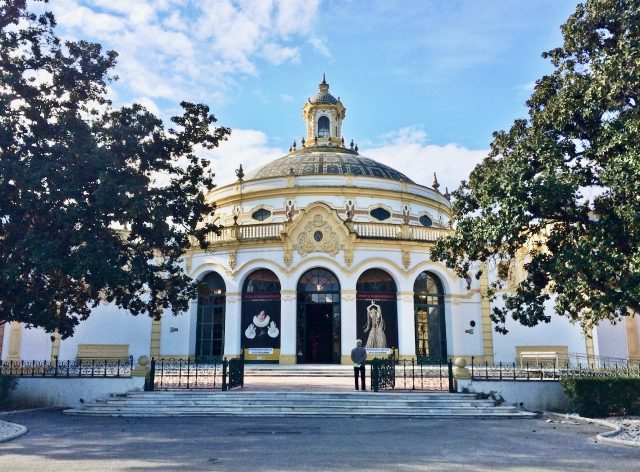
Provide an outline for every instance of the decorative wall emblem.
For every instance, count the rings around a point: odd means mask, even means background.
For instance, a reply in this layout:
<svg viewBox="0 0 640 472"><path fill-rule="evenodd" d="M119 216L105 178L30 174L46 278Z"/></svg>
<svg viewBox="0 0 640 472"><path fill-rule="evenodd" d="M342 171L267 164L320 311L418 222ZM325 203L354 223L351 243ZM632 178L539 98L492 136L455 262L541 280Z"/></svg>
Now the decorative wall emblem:
<svg viewBox="0 0 640 472"><path fill-rule="evenodd" d="M402 253L402 263L406 271L407 270L408 270L410 266L411 260L409 251L403 248Z"/></svg>
<svg viewBox="0 0 640 472"><path fill-rule="evenodd" d="M333 256L337 255L340 249L338 237L329 223L324 220L322 214L316 214L310 222L306 224L302 233L298 236L297 243L297 249L300 255L304 256L312 252L326 252Z"/></svg>
<svg viewBox="0 0 640 472"><path fill-rule="evenodd" d="M237 252L235 251L231 251L230 253L229 251L228 262L229 268L232 270L234 270L236 266L237 260Z"/></svg>

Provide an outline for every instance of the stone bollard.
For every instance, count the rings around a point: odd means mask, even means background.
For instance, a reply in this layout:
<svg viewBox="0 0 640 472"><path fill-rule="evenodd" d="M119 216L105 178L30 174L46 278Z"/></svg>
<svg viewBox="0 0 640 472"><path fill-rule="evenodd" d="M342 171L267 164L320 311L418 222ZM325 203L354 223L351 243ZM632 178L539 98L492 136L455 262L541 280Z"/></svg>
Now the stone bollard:
<svg viewBox="0 0 640 472"><path fill-rule="evenodd" d="M457 357L454 362L453 375L456 380L466 380L471 379L471 373L467 367L466 369L466 360L461 357Z"/></svg>
<svg viewBox="0 0 640 472"><path fill-rule="evenodd" d="M132 372L132 377L146 377L150 371L149 360L148 356L143 355L138 358L138 362L135 366Z"/></svg>

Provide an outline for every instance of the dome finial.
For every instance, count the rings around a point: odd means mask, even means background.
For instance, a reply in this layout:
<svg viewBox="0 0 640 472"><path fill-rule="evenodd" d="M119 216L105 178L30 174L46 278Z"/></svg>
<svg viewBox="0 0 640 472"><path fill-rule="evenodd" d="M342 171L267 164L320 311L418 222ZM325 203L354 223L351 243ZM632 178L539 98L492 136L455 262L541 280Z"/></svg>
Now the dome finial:
<svg viewBox="0 0 640 472"><path fill-rule="evenodd" d="M436 173L434 171L434 180L432 186L432 188L438 192L438 190L440 186L439 182L438 182Z"/></svg>
<svg viewBox="0 0 640 472"><path fill-rule="evenodd" d="M322 84L325 85L326 85L326 82L325 73L323 73L323 77Z"/></svg>

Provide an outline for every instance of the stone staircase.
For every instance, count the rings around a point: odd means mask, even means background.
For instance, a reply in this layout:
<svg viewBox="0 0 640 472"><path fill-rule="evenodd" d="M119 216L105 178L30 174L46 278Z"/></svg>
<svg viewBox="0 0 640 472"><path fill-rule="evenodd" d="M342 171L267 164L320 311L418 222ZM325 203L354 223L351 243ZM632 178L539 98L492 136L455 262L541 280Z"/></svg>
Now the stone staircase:
<svg viewBox="0 0 640 472"><path fill-rule="evenodd" d="M225 392L201 391L175 391L131 392L123 396L110 397L86 405L79 409L69 409L64 413L77 415L152 417L186 416L309 417L400 417L423 418L533 418L535 414L522 411L512 406L495 406L493 400L477 399L475 394L427 393L401 392L386 393L362 392L303 392L247 391L238 390Z"/></svg>

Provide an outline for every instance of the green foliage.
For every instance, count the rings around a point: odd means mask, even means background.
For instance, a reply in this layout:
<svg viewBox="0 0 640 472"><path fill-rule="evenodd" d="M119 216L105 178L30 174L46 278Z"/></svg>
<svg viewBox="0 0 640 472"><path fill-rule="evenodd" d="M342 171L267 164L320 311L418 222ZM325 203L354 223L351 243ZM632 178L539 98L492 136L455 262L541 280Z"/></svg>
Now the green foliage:
<svg viewBox="0 0 640 472"><path fill-rule="evenodd" d="M622 377L568 377L561 379L561 384L571 403L572 408L583 417L604 417L616 415L640 414L640 378Z"/></svg>
<svg viewBox="0 0 640 472"><path fill-rule="evenodd" d="M507 315L529 327L551 319L545 314L545 304L553 299L555 311L587 327L606 319L613 320L640 310L640 140L640 0L589 0L578 6L575 12L562 27L564 45L542 55L553 64L554 72L539 79L528 103L528 118L516 120L510 130L495 133L490 153L454 194L453 212L456 223L456 234L437 243L432 253L434 259L444 261L462 277L474 271L477 278L486 267L519 257L523 257L526 274L513 293L504 296L504 306L493 308L492 315L497 331L504 332ZM499 282L492 283L489 295L494 298Z"/></svg>
<svg viewBox="0 0 640 472"><path fill-rule="evenodd" d="M0 375L0 409L5 408L8 404L10 396L17 386L18 382L18 378L17 377L1 374Z"/></svg>
<svg viewBox="0 0 640 472"><path fill-rule="evenodd" d="M116 53L84 41L62 42L55 34L55 19L51 13L36 15L26 11L26 0L5 0L0 3L0 190L0 318L1 322L18 321L69 337L80 320L88 318L92 307L102 301L113 302L135 315L146 314L157 318L168 308L175 314L185 311L198 290L180 266L180 258L193 240L205 247L205 234L219 229L205 220L215 209L204 197L214 186L208 160L198 156L199 149L212 149L231 132L227 129L213 126L216 121L206 105L182 102L182 115L172 118L173 128L166 128L161 120L139 105L114 109L106 96L108 83L113 79L109 74L116 62Z"/></svg>

